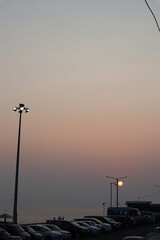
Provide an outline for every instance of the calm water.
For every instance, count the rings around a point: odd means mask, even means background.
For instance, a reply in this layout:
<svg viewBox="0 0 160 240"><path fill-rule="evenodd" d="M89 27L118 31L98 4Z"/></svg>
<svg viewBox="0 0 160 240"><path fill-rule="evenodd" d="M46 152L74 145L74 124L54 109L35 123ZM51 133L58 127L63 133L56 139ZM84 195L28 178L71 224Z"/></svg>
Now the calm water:
<svg viewBox="0 0 160 240"><path fill-rule="evenodd" d="M50 207L28 207L22 208L18 208L18 222L21 223L25 223L42 222L46 221L48 219L58 218L60 216L67 220L70 220L76 217L81 217L85 215L94 214L101 215L103 214L102 209L98 208L91 209L87 208L83 209L84 208L78 209L79 208L74 208ZM12 215L12 211L5 211L9 214Z"/></svg>

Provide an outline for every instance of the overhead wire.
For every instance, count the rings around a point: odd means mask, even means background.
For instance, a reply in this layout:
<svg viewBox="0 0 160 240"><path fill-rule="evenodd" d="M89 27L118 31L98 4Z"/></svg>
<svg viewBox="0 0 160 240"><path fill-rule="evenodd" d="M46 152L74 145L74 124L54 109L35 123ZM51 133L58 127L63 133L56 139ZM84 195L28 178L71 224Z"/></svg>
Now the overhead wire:
<svg viewBox="0 0 160 240"><path fill-rule="evenodd" d="M138 197L138 199L143 199L148 198L159 195L160 193L160 191L147 195Z"/></svg>
<svg viewBox="0 0 160 240"><path fill-rule="evenodd" d="M148 3L147 0L144 0L146 4L152 15L155 21L159 32L160 32L160 27L155 15Z"/></svg>

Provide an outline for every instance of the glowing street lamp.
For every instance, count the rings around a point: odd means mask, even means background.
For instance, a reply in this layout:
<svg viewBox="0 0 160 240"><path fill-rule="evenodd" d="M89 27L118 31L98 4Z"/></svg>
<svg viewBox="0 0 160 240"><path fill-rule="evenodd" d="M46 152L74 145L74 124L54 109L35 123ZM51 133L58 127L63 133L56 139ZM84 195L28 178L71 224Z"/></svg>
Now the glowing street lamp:
<svg viewBox="0 0 160 240"><path fill-rule="evenodd" d="M122 181L118 181L118 186L121 187L123 186L123 182Z"/></svg>
<svg viewBox="0 0 160 240"><path fill-rule="evenodd" d="M16 223L17 223L17 206L18 190L18 182L19 166L19 161L20 145L20 141L21 125L21 119L23 111L27 112L25 113L29 112L29 108L27 108L23 105L25 104L19 104L19 107L15 107L14 106L13 111L17 111L18 109L19 113L19 126L18 137L17 154L16 168L15 185L14 199L13 216L13 222Z"/></svg>
<svg viewBox="0 0 160 240"><path fill-rule="evenodd" d="M115 184L117 188L117 199L116 204L117 208L119 204L118 203L118 187L119 187L123 186L123 182L119 180L121 180L128 177L126 176L118 178L107 176L105 177L108 178L116 180L116 183Z"/></svg>

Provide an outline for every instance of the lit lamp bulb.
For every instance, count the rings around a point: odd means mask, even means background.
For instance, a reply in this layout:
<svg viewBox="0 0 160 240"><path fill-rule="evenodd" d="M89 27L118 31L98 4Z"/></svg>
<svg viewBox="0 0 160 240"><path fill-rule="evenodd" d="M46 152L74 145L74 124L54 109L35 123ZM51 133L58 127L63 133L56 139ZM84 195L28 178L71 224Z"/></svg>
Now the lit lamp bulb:
<svg viewBox="0 0 160 240"><path fill-rule="evenodd" d="M123 186L123 182L122 181L118 181L118 186L121 187Z"/></svg>

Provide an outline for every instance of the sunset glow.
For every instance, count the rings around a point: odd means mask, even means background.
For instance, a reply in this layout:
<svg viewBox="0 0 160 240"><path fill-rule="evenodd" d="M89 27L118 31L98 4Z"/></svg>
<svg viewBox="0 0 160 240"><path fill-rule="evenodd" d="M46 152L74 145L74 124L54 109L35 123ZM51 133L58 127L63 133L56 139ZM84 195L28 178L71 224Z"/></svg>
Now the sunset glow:
<svg viewBox="0 0 160 240"><path fill-rule="evenodd" d="M18 132L18 115L12 111L13 107L23 103L30 108L30 113L22 115L22 124L20 154L18 213L21 217L23 212L39 209L44 213L46 209L54 209L52 215L69 215L71 211L77 216L82 212L88 214L94 211L97 213L101 212L102 202L109 202L110 192L110 183L106 176L128 176L123 185L119 192L119 206L124 206L126 201L133 200L148 200L158 204L160 200L160 194L155 195L155 184L160 185L159 171L160 167L160 58L160 35L150 14L143 1L115 0L57 0L29 0L25 1L11 0L0 0L0 64L1 68L0 75L1 86L0 90L1 122L0 153L1 151L0 179L1 195L0 200L2 214L4 209L12 215ZM153 0L152 7L160 21L160 0ZM115 203L116 195L116 189L113 184L113 203ZM62 214L59 209L63 209ZM51 210L47 211L51 214Z"/></svg>

